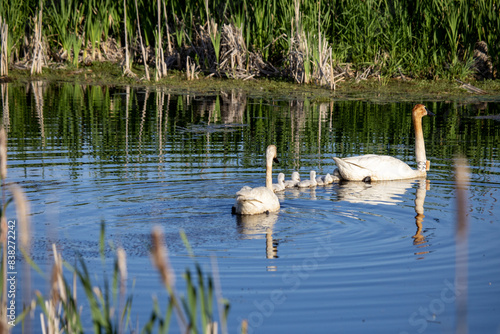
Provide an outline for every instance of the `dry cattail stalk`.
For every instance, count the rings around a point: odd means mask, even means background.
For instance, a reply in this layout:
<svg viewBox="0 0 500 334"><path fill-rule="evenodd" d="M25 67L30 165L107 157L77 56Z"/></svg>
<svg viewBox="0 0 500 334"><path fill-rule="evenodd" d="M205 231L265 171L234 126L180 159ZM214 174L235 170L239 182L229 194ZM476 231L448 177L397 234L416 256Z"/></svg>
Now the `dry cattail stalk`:
<svg viewBox="0 0 500 334"><path fill-rule="evenodd" d="M211 256L211 262L213 274L213 281L219 317L221 324L221 334L228 334L227 323L224 313L223 299L219 273L217 261L216 256ZM218 322L215 322L216 327ZM214 328L217 330L217 327ZM243 322L242 325L243 327Z"/></svg>
<svg viewBox="0 0 500 334"><path fill-rule="evenodd" d="M157 26L157 42L155 48L155 55L156 73L155 77L157 81L163 77L167 76L167 68L164 57L163 43L162 39L161 24L161 0L157 0L158 25Z"/></svg>
<svg viewBox="0 0 500 334"><path fill-rule="evenodd" d="M54 297L60 297L65 304L67 301L66 290L64 284L63 278L62 261L62 257L57 251L56 245L52 244L53 253L54 259L54 264L52 276L52 292L54 295ZM53 299L54 304L57 304L58 298Z"/></svg>
<svg viewBox="0 0 500 334"><path fill-rule="evenodd" d="M247 334L248 332L248 321L245 319L243 319L241 323L241 333L243 334Z"/></svg>
<svg viewBox="0 0 500 334"><path fill-rule="evenodd" d="M151 252L152 256L152 261L160 273L163 282L167 290L172 303L182 332L188 332L189 327L187 323L186 318L182 309L181 304L174 290L174 284L175 276L172 269L170 267L168 262L167 251L163 242L163 233L159 227L154 227L152 233L152 248Z"/></svg>
<svg viewBox="0 0 500 334"><path fill-rule="evenodd" d="M124 310L124 304L123 304L126 291L127 272L126 255L124 248L119 247L117 250L117 261L118 271L120 275L120 290L119 311L121 314ZM119 321L119 326L118 333L123 333L123 321Z"/></svg>
<svg viewBox="0 0 500 334"><path fill-rule="evenodd" d="M467 189L469 185L469 169L466 160L461 157L455 160L455 170L457 217L456 240L456 265L455 284L456 288L455 295L457 296L456 303L457 320L456 333L466 334L468 332L467 319L467 295L468 273L468 227L467 210L468 206L467 199Z"/></svg>
<svg viewBox="0 0 500 334"><path fill-rule="evenodd" d="M124 7L124 22L125 28L124 26L125 48L125 55L124 62L122 68L124 72L125 76L128 72L132 72L130 70L130 60L128 43L127 24L127 13L126 8L127 8L126 4L126 0L123 1Z"/></svg>
<svg viewBox="0 0 500 334"><path fill-rule="evenodd" d="M8 74L8 46L7 48L8 42L8 24L4 21L2 17L0 15L0 50L1 48L0 55L0 76L7 76Z"/></svg>
<svg viewBox="0 0 500 334"><path fill-rule="evenodd" d="M195 62L192 62L190 57L188 56L187 55L186 62L186 72L187 80L194 80L195 78L198 79L198 75L197 66Z"/></svg>
<svg viewBox="0 0 500 334"><path fill-rule="evenodd" d="M35 30L34 42L33 59L31 70L31 75L36 74L42 74L42 67L44 60L43 54L42 33L42 23L43 3L41 0L39 3L39 12L35 16L34 22Z"/></svg>
<svg viewBox="0 0 500 334"><path fill-rule="evenodd" d="M3 279L3 284L1 287L2 291L0 307L0 333L9 332L9 326L7 323L7 285L6 276ZM7 223L5 215L1 215L1 229L2 237L1 235L2 249L2 264L3 268L7 268Z"/></svg>
<svg viewBox="0 0 500 334"><path fill-rule="evenodd" d="M204 333L207 334L217 334L218 332L218 323L216 322L211 322L207 323Z"/></svg>
<svg viewBox="0 0 500 334"><path fill-rule="evenodd" d="M455 160L456 170L455 178L457 193L456 191L457 209L458 207L457 232L456 230L457 241L463 241L467 236L468 225L467 222L467 189L469 185L469 170L467 166L465 158L459 158Z"/></svg>
<svg viewBox="0 0 500 334"><path fill-rule="evenodd" d="M142 52L144 65L146 78L147 81L150 81L149 71L148 69L146 52L144 47L141 30L140 26L139 13L137 2L137 0L135 0L135 4L137 16L138 33L141 50Z"/></svg>
<svg viewBox="0 0 500 334"><path fill-rule="evenodd" d="M29 218L30 212L29 202L28 202L24 193L19 185L14 183L8 185L9 189L12 194L15 203L19 229L20 239L20 246L24 251L29 252L30 242L30 222Z"/></svg>
<svg viewBox="0 0 500 334"><path fill-rule="evenodd" d="M0 240L4 246L6 245L7 237L7 231L8 229L7 224L7 220L4 214L1 217L1 231L0 229L1 235ZM4 251L4 255L6 254Z"/></svg>
<svg viewBox="0 0 500 334"><path fill-rule="evenodd" d="M127 269L126 258L126 254L123 248L119 247L117 250L117 258L118 268L122 282L122 285L127 279Z"/></svg>
<svg viewBox="0 0 500 334"><path fill-rule="evenodd" d="M7 176L7 135L5 129L2 127L0 130L0 179L5 180Z"/></svg>
<svg viewBox="0 0 500 334"><path fill-rule="evenodd" d="M160 273L163 282L167 288L173 287L174 283L174 276L172 271L168 263L167 251L163 243L163 234L160 229L156 227L153 229L152 234L153 247L152 248L152 259L154 264Z"/></svg>

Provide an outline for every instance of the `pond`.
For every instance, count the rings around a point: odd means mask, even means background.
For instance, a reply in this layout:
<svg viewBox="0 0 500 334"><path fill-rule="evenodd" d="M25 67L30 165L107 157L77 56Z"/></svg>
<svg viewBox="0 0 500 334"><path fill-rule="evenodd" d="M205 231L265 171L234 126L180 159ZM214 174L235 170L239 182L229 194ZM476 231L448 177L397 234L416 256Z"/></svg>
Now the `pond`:
<svg viewBox="0 0 500 334"><path fill-rule="evenodd" d="M500 102L493 100L439 101L375 102L332 98L329 102L269 96L249 96L238 90L199 94L126 87L106 87L57 83L34 82L28 85L2 84L2 119L9 136L8 180L21 184L31 204L32 257L49 278L52 264L51 243L56 243L65 260L73 264L81 253L97 283L103 280L99 246L101 223L106 227L106 263L113 263L115 247L122 246L127 255L128 292L133 295L133 327L143 328L151 313L154 295L164 311L167 296L159 274L150 261L151 231L156 226L162 227L179 294L185 291L182 273L194 264L178 232L184 231L203 271L217 274L223 296L230 301L228 332L238 332L243 319L248 319L248 333L364 332L431 333L454 332L458 320L463 321L472 333L499 332L500 286L500 151ZM313 169L321 176L336 169L333 158L372 153L395 156L416 168L411 110L415 103L424 103L436 116L423 118L424 139L431 167L426 180L361 183L340 183L304 189L289 189L279 194L281 205L280 213L241 217L230 213L237 191L244 186L264 186L265 172L264 152L268 144L277 145L279 163L274 164L273 177L282 171L288 180L295 170L305 179ZM456 245L457 208L453 158L463 153L470 167L470 185L467 190L467 216L468 224L465 285L456 284L459 258ZM48 281L33 270L31 287L48 294ZM459 316L457 298L466 302L466 317ZM39 322L38 308L33 322Z"/></svg>

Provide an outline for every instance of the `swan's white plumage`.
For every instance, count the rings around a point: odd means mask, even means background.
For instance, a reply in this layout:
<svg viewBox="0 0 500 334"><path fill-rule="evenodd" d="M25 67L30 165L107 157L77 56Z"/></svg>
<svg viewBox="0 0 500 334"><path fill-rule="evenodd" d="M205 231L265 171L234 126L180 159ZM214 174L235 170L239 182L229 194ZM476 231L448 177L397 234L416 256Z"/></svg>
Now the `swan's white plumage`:
<svg viewBox="0 0 500 334"><path fill-rule="evenodd" d="M279 192L285 190L285 186L284 182L285 176L283 173L279 173L277 179L278 183L272 185L273 187L273 191L275 192Z"/></svg>
<svg viewBox="0 0 500 334"><path fill-rule="evenodd" d="M316 178L317 185L326 185L330 184L334 182L334 178L328 173L326 175L317 177Z"/></svg>
<svg viewBox="0 0 500 334"><path fill-rule="evenodd" d="M275 160L277 156L277 150L275 145L269 145L266 151L266 186L253 188L246 186L236 193L236 201L232 209L234 213L244 215L251 215L269 212L275 212L280 210L280 204L278 198L273 190L272 183L272 166L273 160Z"/></svg>
<svg viewBox="0 0 500 334"><path fill-rule="evenodd" d="M336 157L333 158L338 166L342 179L353 181L362 181L366 178L369 177L371 181L393 180L400 179L407 179L412 178L425 177L427 171L414 170L405 163L398 159L390 156L370 155L364 155L362 156L357 156L340 159Z"/></svg>
<svg viewBox="0 0 500 334"><path fill-rule="evenodd" d="M285 186L286 188L295 187L300 181L300 175L297 171L293 172L291 176L291 180L288 180L284 181Z"/></svg>
<svg viewBox="0 0 500 334"><path fill-rule="evenodd" d="M278 199L274 191L266 187L248 188L246 189L242 189L235 194L237 195L236 202L234 206L234 212L238 214L247 215L251 215L263 213L268 212L274 212L280 210L280 204Z"/></svg>
<svg viewBox="0 0 500 334"><path fill-rule="evenodd" d="M325 185L325 184L324 180L325 176L318 176L317 178L316 176L316 181L317 185L321 186L324 185Z"/></svg>
<svg viewBox="0 0 500 334"><path fill-rule="evenodd" d="M297 184L297 187L301 188L312 187L317 186L316 176L316 172L314 171L310 171L310 179L301 181Z"/></svg>
<svg viewBox="0 0 500 334"><path fill-rule="evenodd" d="M400 160L390 156L384 156L371 154L344 158L333 157L337 165L339 173L342 179L350 181L358 181L369 180L373 181L392 180L426 177L426 165L428 165L426 158L422 127L422 117L426 115L434 115L421 104L416 104L412 111L412 115L415 132L415 151L418 168L414 170L405 163Z"/></svg>

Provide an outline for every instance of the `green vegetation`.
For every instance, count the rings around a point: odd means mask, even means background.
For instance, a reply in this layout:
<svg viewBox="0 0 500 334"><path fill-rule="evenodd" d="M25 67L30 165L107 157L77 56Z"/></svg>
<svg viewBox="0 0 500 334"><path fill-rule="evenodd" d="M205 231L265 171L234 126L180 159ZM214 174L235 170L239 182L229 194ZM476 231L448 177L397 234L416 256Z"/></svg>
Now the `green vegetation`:
<svg viewBox="0 0 500 334"><path fill-rule="evenodd" d="M9 64L32 62L33 58L34 17L40 7L43 11L43 35L45 58L51 62L79 65L104 60L122 62L125 54L123 46L130 45L133 63L149 63L159 69L164 62L169 69L185 70L189 59L194 60L198 69L206 74L242 78L265 76L281 77L304 83L313 82L333 88L341 78L361 80L371 76L387 78L469 78L474 75L481 78L496 78L500 67L500 6L496 0L467 1L463 0L355 0L268 0L255 2L244 0L222 1L190 0L182 1L38 0L20 1L0 0L0 16L8 26L8 37L1 47L6 50ZM163 57L154 56L159 50L163 53ZM140 52L142 45L147 52ZM127 13L124 25L125 9Z"/></svg>

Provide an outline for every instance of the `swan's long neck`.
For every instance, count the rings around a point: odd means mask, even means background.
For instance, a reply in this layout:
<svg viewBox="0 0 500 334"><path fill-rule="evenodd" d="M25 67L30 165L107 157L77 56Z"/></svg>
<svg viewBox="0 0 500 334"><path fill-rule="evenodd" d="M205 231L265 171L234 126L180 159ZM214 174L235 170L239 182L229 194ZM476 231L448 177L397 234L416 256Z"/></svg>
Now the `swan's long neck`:
<svg viewBox="0 0 500 334"><path fill-rule="evenodd" d="M273 158L271 155L267 154L266 157L266 187L272 190L273 190L272 181L272 170Z"/></svg>
<svg viewBox="0 0 500 334"><path fill-rule="evenodd" d="M414 116L413 119L415 134L415 152L417 165L417 169L422 171L426 171L426 163L427 161L426 156L424 139L422 127L422 117Z"/></svg>

